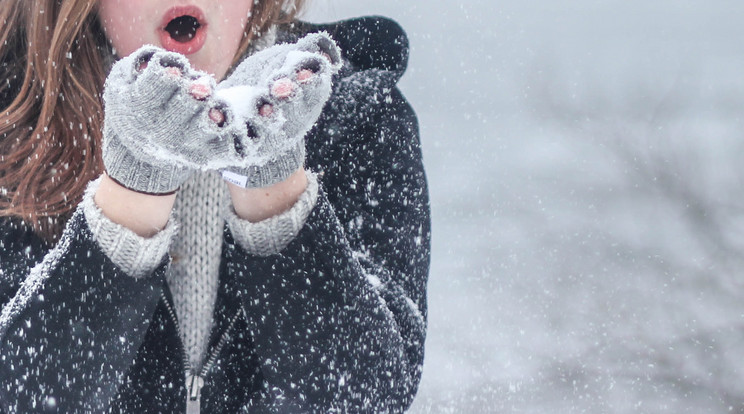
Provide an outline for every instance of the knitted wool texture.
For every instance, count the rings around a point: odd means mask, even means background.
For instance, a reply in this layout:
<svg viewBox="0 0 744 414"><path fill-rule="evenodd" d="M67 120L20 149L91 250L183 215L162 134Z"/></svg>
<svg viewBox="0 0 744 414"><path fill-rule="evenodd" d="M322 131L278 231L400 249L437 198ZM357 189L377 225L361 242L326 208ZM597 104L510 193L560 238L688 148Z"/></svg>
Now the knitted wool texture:
<svg viewBox="0 0 744 414"><path fill-rule="evenodd" d="M164 257L167 253L171 240L178 229L176 222L172 215L165 228L151 238L142 238L127 228L117 224L105 217L99 207L94 203L94 197L100 185L100 178L91 182L88 186L81 205L89 227L93 235L108 257L122 269L128 275L138 278L151 274L154 269L161 264Z"/></svg>
<svg viewBox="0 0 744 414"><path fill-rule="evenodd" d="M297 236L317 202L319 187L316 175L308 172L308 186L293 207L286 212L257 223L240 219L234 212L226 186L216 172L196 172L184 185L178 195L172 216L165 229L152 238L144 238L109 220L95 204L93 199L100 180L94 181L89 187L83 201L83 211L94 238L108 257L128 274L134 277L145 277L151 274L162 261L169 250L173 260L166 277L173 297L174 306L180 327L181 339L188 354L191 366L198 369L202 365L213 323L213 314L219 280L219 269L224 225L227 223L237 243L249 254L263 256L279 253Z"/></svg>
<svg viewBox="0 0 744 414"><path fill-rule="evenodd" d="M217 88L216 80L206 73L193 69L186 57L146 44L130 55L114 63L107 77L104 89L105 114L102 151L104 164L108 175L128 188L145 193L166 193L177 190L194 170L212 170L234 165L252 164L258 159L243 152L254 146L255 139L248 136L245 121L231 114L232 107L214 94L196 100L190 91L190 85L198 83L213 91ZM314 113L307 119L306 111L290 114L288 124L293 125L300 119L310 124L300 136L284 135L282 142L295 137L290 146L295 150L286 162L284 152L264 154L264 158L275 160L271 165L271 178L264 175L266 185L281 181L298 168L304 159L304 145L297 145L318 116ZM323 100L315 102L318 115L330 89L330 73L319 72L314 80L324 87L307 89ZM254 43L248 54L261 54L275 42L277 30L271 29ZM226 120L219 124L211 120L208 114L212 108L222 108ZM276 46L282 50L294 50L303 46L299 44ZM253 62L251 55L243 61ZM265 121L261 117L256 114L257 121ZM142 62L149 63L142 69ZM270 96L267 90L263 95Z"/></svg>
<svg viewBox="0 0 744 414"><path fill-rule="evenodd" d="M200 168L215 159L225 159L236 156L232 137L245 134L243 125L228 122L220 126L208 117L209 109L225 105L211 96L202 101L194 98L188 90L192 77L198 77L197 81L206 85L213 90L216 86L214 79L203 72L193 70L184 56L164 51L153 46L143 46L131 55L119 60L113 67L106 80L103 96L105 103L105 114L102 153L107 174L126 187L137 191L151 193L166 193L176 190L187 178L194 169ZM148 65L143 69L136 68L150 56ZM169 73L172 68L177 68L180 75Z"/></svg>
<svg viewBox="0 0 744 414"><path fill-rule="evenodd" d="M332 76L341 69L341 52L328 33L321 32L307 35L295 43L280 44L257 52L242 61L228 77L218 84L215 96L228 103L237 116L245 122L256 137L250 150L246 145L247 162L236 162L226 168L226 178L236 184L245 187L265 187L284 180L301 166L305 158L304 137L317 120L332 90ZM277 96L272 90L278 80L290 80L294 87L290 98ZM314 72L309 79L300 80L298 76L302 69ZM270 116L262 115L260 109L269 104L274 114ZM232 181L231 177L243 177Z"/></svg>
<svg viewBox="0 0 744 414"><path fill-rule="evenodd" d="M171 247L172 264L167 279L181 330L183 344L193 368L200 369L208 343L209 335L212 325L213 310L218 288L218 280L224 225L224 220L220 214L229 202L229 196L225 185L216 173L194 174L184 183L176 199L174 210L181 228L179 236L174 238Z"/></svg>

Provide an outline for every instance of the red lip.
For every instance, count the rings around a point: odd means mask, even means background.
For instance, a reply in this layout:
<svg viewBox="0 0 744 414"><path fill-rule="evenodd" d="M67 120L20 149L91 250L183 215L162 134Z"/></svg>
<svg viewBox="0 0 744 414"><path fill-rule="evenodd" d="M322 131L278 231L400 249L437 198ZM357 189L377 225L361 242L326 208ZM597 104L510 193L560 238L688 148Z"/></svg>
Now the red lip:
<svg viewBox="0 0 744 414"><path fill-rule="evenodd" d="M203 46L206 40L207 34L207 25L204 14L201 9L195 6L177 6L166 11L158 31L163 48L169 51L180 53L184 55L189 55L198 52ZM197 30L193 38L186 42L179 42L172 38L165 28L172 20L182 16L192 16L198 20L200 26Z"/></svg>

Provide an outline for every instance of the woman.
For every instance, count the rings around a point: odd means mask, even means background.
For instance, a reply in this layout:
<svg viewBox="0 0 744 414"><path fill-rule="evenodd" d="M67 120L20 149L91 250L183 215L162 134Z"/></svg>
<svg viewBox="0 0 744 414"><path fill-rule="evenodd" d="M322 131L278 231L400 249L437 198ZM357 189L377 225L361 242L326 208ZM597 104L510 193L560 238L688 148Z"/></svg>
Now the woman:
<svg viewBox="0 0 744 414"><path fill-rule="evenodd" d="M5 24L2 30L3 110L0 121L0 305L0 412L402 412L410 405L421 375L426 310L425 289L429 259L429 210L415 115L395 85L405 69L408 49L405 35L395 23L381 18L364 18L326 25L313 25L293 20L301 2L237 0L222 1L16 0L0 4Z"/></svg>

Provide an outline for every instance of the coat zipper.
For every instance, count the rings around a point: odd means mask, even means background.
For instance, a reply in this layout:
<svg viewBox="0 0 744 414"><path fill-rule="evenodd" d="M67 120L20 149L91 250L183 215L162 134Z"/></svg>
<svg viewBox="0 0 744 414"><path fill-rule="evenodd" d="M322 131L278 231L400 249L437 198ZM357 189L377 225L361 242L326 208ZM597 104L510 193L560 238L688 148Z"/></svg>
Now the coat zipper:
<svg viewBox="0 0 744 414"><path fill-rule="evenodd" d="M186 401L186 414L200 414L200 408L201 390L204 385L204 379L215 363L219 354L226 343L230 333L242 310L241 307L230 320L227 328L216 345L199 372L195 372L190 363L189 358L183 343L181 347L183 360L185 370L187 394ZM176 328L180 342L182 336L180 326L173 308L164 291L161 295L169 315Z"/></svg>

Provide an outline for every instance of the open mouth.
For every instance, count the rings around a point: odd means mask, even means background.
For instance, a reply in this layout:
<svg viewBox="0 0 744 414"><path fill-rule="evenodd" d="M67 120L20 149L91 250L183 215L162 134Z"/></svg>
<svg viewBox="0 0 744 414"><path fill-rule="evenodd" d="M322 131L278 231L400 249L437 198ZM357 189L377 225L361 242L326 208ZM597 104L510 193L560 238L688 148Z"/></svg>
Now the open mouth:
<svg viewBox="0 0 744 414"><path fill-rule="evenodd" d="M195 53L202 48L206 39L206 23L202 12L199 8L191 6L180 6L172 8L166 12L160 31L160 35L162 46L167 50L179 53L186 55Z"/></svg>
<svg viewBox="0 0 744 414"><path fill-rule="evenodd" d="M164 30L169 33L172 39L179 43L186 43L190 41L195 37L197 32L201 25L197 19L193 16L185 15L176 18L170 21Z"/></svg>

